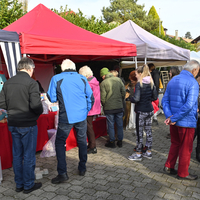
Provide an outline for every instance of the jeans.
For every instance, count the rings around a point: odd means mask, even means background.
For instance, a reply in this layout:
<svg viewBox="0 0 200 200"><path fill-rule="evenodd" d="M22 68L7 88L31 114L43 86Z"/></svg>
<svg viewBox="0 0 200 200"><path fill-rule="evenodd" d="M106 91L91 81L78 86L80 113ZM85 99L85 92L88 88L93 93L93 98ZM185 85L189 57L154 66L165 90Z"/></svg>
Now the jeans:
<svg viewBox="0 0 200 200"><path fill-rule="evenodd" d="M57 132L55 144L57 160L58 161L57 166L57 170L59 175L63 175L63 174L67 173L66 155L65 153L66 149L65 144L66 146L66 139L67 139L72 128L74 127L76 131L77 142L79 149L79 163L78 170L81 171L86 171L87 153L87 138L86 134L87 126L87 120L84 120L84 121L73 124L63 123L59 123Z"/></svg>
<svg viewBox="0 0 200 200"><path fill-rule="evenodd" d="M123 112L119 112L121 113L107 114L106 115L108 128L108 132L109 136L111 142L115 141L115 133L114 126L116 122L117 130L117 136L119 141L123 140Z"/></svg>
<svg viewBox="0 0 200 200"><path fill-rule="evenodd" d="M22 186L26 191L34 186L35 175L34 173L36 160L35 156L37 140L37 133L38 129L36 124L35 126L31 127L19 127L9 126L8 128L12 135L13 145L13 170L14 168L16 186L17 188L21 188Z"/></svg>

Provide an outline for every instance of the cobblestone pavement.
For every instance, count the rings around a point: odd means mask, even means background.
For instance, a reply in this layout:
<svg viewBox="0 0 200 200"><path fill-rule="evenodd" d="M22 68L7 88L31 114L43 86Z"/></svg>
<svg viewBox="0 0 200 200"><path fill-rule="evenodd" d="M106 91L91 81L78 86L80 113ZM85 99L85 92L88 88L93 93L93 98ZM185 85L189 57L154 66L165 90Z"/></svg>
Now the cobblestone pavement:
<svg viewBox="0 0 200 200"><path fill-rule="evenodd" d="M150 160L145 158L141 161L131 161L126 158L133 153L133 149L135 145L136 136L133 134L133 130L128 130L124 131L123 147L111 149L104 146L107 139L107 137L102 137L97 139L97 147L98 153L94 154L88 155L87 170L85 176L78 176L78 148L70 149L72 150L66 152L67 163L69 180L65 183L57 185L51 184L51 179L57 175L56 167L57 163L56 157L44 158L40 158L40 151L36 155L36 167L49 170L49 174L42 177L44 178L37 180L43 183L42 188L28 194L18 193L15 192L15 187L13 170L12 168L3 170L3 180L0 186L0 199L3 200L24 199L29 200L46 200L50 199L55 200L73 200L77 199L86 200L103 200L107 199L124 200L142 199L146 200L173 199L182 200L191 199L200 199L200 179L193 181L179 180L174 176L170 176L163 173L163 167L166 160L170 144L170 140L165 138L170 128L164 124L164 115L161 114L158 116L159 126L153 126L153 143L152 154L153 158ZM199 163L195 158L195 152L196 142L195 140L191 159L189 173L196 174L200 177Z"/></svg>

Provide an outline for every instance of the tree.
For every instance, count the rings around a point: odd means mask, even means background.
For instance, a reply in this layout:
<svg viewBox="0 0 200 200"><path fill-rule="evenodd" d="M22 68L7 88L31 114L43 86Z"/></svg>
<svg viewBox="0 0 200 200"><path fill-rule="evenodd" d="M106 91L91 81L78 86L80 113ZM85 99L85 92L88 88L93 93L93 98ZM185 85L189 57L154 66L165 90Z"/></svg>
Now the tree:
<svg viewBox="0 0 200 200"><path fill-rule="evenodd" d="M52 9L55 13L59 15L63 18L72 23L84 29L100 35L101 34L106 32L116 27L117 27L118 24L112 23L109 24L105 23L104 22L102 19L96 19L96 17L92 15L90 18L86 18L83 14L79 8L79 13L75 13L69 9L68 11L67 6L67 4L64 10L62 6L61 6L59 11L55 9Z"/></svg>
<svg viewBox="0 0 200 200"><path fill-rule="evenodd" d="M192 39L192 37L190 32L188 32L185 34L185 38Z"/></svg>
<svg viewBox="0 0 200 200"><path fill-rule="evenodd" d="M193 44L189 43L186 43L181 37L180 40L178 40L174 38L170 38L169 36L161 35L156 31L151 31L151 33L160 38L166 41L175 45L183 48L188 49L191 51L197 51L197 46Z"/></svg>
<svg viewBox="0 0 200 200"><path fill-rule="evenodd" d="M18 19L24 15L24 12L22 8L22 3L19 3L18 0L0 0L0 29L2 29L4 28Z"/></svg>
<svg viewBox="0 0 200 200"><path fill-rule="evenodd" d="M154 6L153 5L149 11L148 16L152 15L150 16L154 17L152 18L158 20L158 28L152 31L157 31L159 34L164 35L165 35L164 29L162 25L162 21L160 21L160 18Z"/></svg>
<svg viewBox="0 0 200 200"><path fill-rule="evenodd" d="M103 7L102 11L104 19L107 23L113 22L113 21L117 22L122 23L126 22L127 20L131 20L133 21L141 27L148 31L150 31L155 29L158 27L159 21L158 19L153 19L152 15L148 16L146 15L146 11L142 10L144 9L144 5L139 5L137 4L137 0L110 0L111 5L108 7L107 8Z"/></svg>

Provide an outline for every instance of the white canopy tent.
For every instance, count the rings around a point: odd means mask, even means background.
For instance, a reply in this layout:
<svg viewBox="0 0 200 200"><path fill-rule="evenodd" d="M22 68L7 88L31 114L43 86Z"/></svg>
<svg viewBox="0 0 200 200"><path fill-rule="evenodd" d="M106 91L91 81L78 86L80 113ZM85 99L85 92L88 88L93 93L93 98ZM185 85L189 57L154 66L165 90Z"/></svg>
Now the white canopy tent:
<svg viewBox="0 0 200 200"><path fill-rule="evenodd" d="M185 64L189 59L190 61L190 51L177 46L167 42L159 38L143 29L132 21L130 20L129 20L117 27L103 34L102 35L102 36L124 42L135 44L137 48L137 56L136 58L130 57L125 59L121 59L123 60L122 64L122 68L129 68L137 66L137 63L154 63L155 67L166 66L181 66ZM128 62L123 62L125 61L130 61Z"/></svg>
<svg viewBox="0 0 200 200"><path fill-rule="evenodd" d="M196 53L198 52L192 51L190 53L190 60L195 60L199 62L200 64L200 54Z"/></svg>

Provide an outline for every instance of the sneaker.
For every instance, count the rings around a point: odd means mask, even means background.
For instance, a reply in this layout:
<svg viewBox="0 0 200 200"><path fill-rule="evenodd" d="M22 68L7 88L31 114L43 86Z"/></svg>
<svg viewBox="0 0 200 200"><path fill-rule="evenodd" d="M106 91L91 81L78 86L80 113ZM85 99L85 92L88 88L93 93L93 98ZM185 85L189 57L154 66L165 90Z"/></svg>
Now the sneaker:
<svg viewBox="0 0 200 200"><path fill-rule="evenodd" d="M177 170L176 170L172 168L164 167L163 171L169 174L176 175L177 174Z"/></svg>
<svg viewBox="0 0 200 200"><path fill-rule="evenodd" d="M62 175L58 175L50 181L52 182L50 183L54 184L58 184L66 181L69 179L67 173L66 173Z"/></svg>
<svg viewBox="0 0 200 200"><path fill-rule="evenodd" d="M120 141L117 141L117 145L120 149L122 146L122 140L118 140Z"/></svg>
<svg viewBox="0 0 200 200"><path fill-rule="evenodd" d="M181 177L177 175L177 179L182 180L194 180L198 179L198 176L196 175L189 174L189 175L185 177Z"/></svg>
<svg viewBox="0 0 200 200"><path fill-rule="evenodd" d="M40 181L39 183L35 183L33 187L27 190L24 190L23 193L27 194L35 190L39 189L42 185L42 184Z"/></svg>
<svg viewBox="0 0 200 200"><path fill-rule="evenodd" d="M142 158L141 153L139 157L137 153L133 153L132 155L128 157L129 160L140 161L142 161Z"/></svg>
<svg viewBox="0 0 200 200"><path fill-rule="evenodd" d="M146 152L142 154L142 156L148 159L152 159L152 154L147 152L146 150Z"/></svg>
<svg viewBox="0 0 200 200"><path fill-rule="evenodd" d="M111 142L112 141L108 141L105 145L107 147L111 148L115 148L116 146L115 145L115 141Z"/></svg>
<svg viewBox="0 0 200 200"><path fill-rule="evenodd" d="M87 154L96 154L97 152L96 146L95 148L90 148L87 150Z"/></svg>

